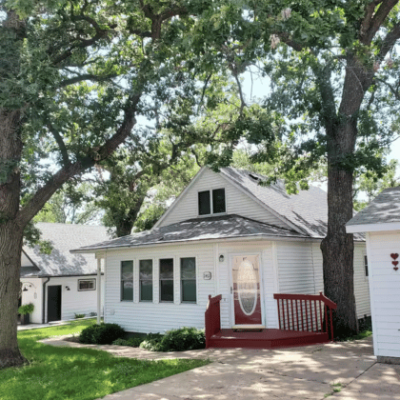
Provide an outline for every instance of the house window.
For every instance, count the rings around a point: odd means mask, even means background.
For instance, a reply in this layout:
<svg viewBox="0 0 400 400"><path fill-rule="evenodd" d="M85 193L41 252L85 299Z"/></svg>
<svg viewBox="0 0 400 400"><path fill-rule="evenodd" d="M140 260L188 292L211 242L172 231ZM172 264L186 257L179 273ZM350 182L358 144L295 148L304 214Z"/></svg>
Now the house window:
<svg viewBox="0 0 400 400"><path fill-rule="evenodd" d="M153 262L150 258L150 260L139 260L139 269L140 291L140 301L153 301Z"/></svg>
<svg viewBox="0 0 400 400"><path fill-rule="evenodd" d="M198 193L198 197L199 215L206 215L211 214L210 191L204 191Z"/></svg>
<svg viewBox="0 0 400 400"><path fill-rule="evenodd" d="M196 302L197 298L196 289L196 262L195 258L180 258L181 274L181 298L182 302Z"/></svg>
<svg viewBox="0 0 400 400"><path fill-rule="evenodd" d="M213 213L223 213L226 211L225 200L225 189L215 189L217 190L213 190Z"/></svg>
<svg viewBox="0 0 400 400"><path fill-rule="evenodd" d="M80 279L82 280L78 280L78 291L92 291L96 290L96 280L94 279Z"/></svg>
<svg viewBox="0 0 400 400"><path fill-rule="evenodd" d="M121 300L124 301L133 301L133 261L122 261L121 264Z"/></svg>
<svg viewBox="0 0 400 400"><path fill-rule="evenodd" d="M198 192L198 199L199 215L205 215L222 213L226 212L225 189L221 188L222 189L216 189L212 190L212 211L211 208L211 191L206 191Z"/></svg>
<svg viewBox="0 0 400 400"><path fill-rule="evenodd" d="M365 272L365 276L367 277L369 276L368 265L368 260L367 255L364 255L364 260Z"/></svg>
<svg viewBox="0 0 400 400"><path fill-rule="evenodd" d="M174 302L174 291L173 268L173 259L160 259L159 263L160 267L160 301L165 302Z"/></svg>

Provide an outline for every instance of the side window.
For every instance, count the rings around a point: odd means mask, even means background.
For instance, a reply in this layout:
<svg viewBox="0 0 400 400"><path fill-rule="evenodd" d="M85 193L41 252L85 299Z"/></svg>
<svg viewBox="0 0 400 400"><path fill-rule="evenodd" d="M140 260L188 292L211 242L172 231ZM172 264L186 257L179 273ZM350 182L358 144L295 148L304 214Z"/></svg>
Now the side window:
<svg viewBox="0 0 400 400"><path fill-rule="evenodd" d="M140 290L140 301L153 301L153 262L150 258L150 260L139 260L139 274L140 286L139 284Z"/></svg>
<svg viewBox="0 0 400 400"><path fill-rule="evenodd" d="M369 276L368 265L368 260L367 255L364 255L364 260L365 272L365 276L367 277Z"/></svg>
<svg viewBox="0 0 400 400"><path fill-rule="evenodd" d="M180 258L181 270L181 302L196 302L197 298L196 287L196 258Z"/></svg>
<svg viewBox="0 0 400 400"><path fill-rule="evenodd" d="M121 264L121 300L124 301L133 301L133 261L122 261Z"/></svg>
<svg viewBox="0 0 400 400"><path fill-rule="evenodd" d="M96 280L94 279L81 279L79 280L78 281L78 291L92 291L96 290Z"/></svg>
<svg viewBox="0 0 400 400"><path fill-rule="evenodd" d="M174 291L173 268L173 259L159 259L160 273L160 302L174 302Z"/></svg>
<svg viewBox="0 0 400 400"><path fill-rule="evenodd" d="M199 215L206 215L211 214L210 191L204 191L198 193L198 207Z"/></svg>
<svg viewBox="0 0 400 400"><path fill-rule="evenodd" d="M225 193L225 189L216 189L212 191L213 195L213 213L222 213L226 212Z"/></svg>

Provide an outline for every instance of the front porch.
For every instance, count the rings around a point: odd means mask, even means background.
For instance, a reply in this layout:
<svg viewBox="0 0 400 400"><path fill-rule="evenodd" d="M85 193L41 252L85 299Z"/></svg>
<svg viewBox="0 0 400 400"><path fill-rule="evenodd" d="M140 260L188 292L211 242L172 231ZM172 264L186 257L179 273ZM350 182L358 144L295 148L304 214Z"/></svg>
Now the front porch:
<svg viewBox="0 0 400 400"><path fill-rule="evenodd" d="M336 305L321 293L317 295L275 294L274 298L277 302L279 329L267 329L261 328L253 331L248 325L241 330L239 326L234 329L221 329L220 316L220 303L222 296L209 297L209 301L205 315L206 348L253 348L266 349L281 348L326 343L334 340L332 312L336 309Z"/></svg>

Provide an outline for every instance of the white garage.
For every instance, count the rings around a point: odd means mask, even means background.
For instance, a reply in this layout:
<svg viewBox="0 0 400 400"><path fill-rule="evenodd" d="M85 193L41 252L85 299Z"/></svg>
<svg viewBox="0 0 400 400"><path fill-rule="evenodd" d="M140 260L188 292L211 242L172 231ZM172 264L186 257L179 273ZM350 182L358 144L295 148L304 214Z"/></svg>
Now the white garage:
<svg viewBox="0 0 400 400"><path fill-rule="evenodd" d="M347 233L353 233L366 232L370 291L374 352L380 362L400 364L400 187L396 187L385 190L379 195L363 210L347 223Z"/></svg>

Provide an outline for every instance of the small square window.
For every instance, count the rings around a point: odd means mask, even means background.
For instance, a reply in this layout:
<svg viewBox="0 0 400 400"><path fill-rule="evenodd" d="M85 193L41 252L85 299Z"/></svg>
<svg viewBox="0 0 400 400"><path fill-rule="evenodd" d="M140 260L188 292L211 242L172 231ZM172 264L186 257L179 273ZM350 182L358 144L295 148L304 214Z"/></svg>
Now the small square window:
<svg viewBox="0 0 400 400"><path fill-rule="evenodd" d="M226 212L225 197L225 189L215 189L217 190L213 190L213 213L222 213Z"/></svg>
<svg viewBox="0 0 400 400"><path fill-rule="evenodd" d="M211 214L210 191L204 191L198 193L198 201L199 215L206 215Z"/></svg>
<svg viewBox="0 0 400 400"><path fill-rule="evenodd" d="M88 279L86 280L78 280L78 291L92 291L96 290L96 280L94 279Z"/></svg>

